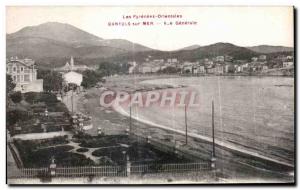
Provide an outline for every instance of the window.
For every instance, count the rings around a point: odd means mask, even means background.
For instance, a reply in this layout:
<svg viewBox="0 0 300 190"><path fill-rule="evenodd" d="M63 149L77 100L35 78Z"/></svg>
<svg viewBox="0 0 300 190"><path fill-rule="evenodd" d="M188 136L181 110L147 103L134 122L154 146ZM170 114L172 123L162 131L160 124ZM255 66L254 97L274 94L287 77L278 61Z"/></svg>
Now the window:
<svg viewBox="0 0 300 190"><path fill-rule="evenodd" d="M24 67L21 67L21 72L25 71L24 70Z"/></svg>
<svg viewBox="0 0 300 190"><path fill-rule="evenodd" d="M25 82L29 82L29 75L24 75L24 80Z"/></svg>
<svg viewBox="0 0 300 190"><path fill-rule="evenodd" d="M14 67L13 68L13 72L16 72L16 69L18 68Z"/></svg>

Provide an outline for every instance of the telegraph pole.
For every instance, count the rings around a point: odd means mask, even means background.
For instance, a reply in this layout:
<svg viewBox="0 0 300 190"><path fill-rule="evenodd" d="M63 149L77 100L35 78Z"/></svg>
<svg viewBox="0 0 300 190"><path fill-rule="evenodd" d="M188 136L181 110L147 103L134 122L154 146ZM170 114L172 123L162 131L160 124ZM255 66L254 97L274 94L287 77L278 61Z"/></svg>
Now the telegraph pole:
<svg viewBox="0 0 300 190"><path fill-rule="evenodd" d="M72 89L71 101L72 111L72 115L73 113L73 91Z"/></svg>
<svg viewBox="0 0 300 190"><path fill-rule="evenodd" d="M214 101L212 101L212 144L213 148L211 160L211 167L214 171L216 167L216 163L215 150L215 143L214 128Z"/></svg>
<svg viewBox="0 0 300 190"><path fill-rule="evenodd" d="M215 157L215 144L214 129L214 101L212 101L212 133L213 147L213 155L211 156Z"/></svg>
<svg viewBox="0 0 300 190"><path fill-rule="evenodd" d="M187 127L187 107L185 104L185 128L186 126L185 130L185 134L186 146L188 144L188 140L187 129L188 125Z"/></svg>
<svg viewBox="0 0 300 190"><path fill-rule="evenodd" d="M130 121L129 125L130 129L129 127L129 133L132 133L132 108L130 104L129 110L130 114L129 123Z"/></svg>

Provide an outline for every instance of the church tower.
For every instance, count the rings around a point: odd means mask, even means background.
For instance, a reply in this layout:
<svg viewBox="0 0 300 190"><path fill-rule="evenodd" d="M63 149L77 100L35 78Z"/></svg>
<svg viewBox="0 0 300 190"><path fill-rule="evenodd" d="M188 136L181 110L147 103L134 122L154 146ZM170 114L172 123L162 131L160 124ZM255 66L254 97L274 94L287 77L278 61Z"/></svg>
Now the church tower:
<svg viewBox="0 0 300 190"><path fill-rule="evenodd" d="M74 60L72 55L70 61L71 70L73 70L74 66Z"/></svg>

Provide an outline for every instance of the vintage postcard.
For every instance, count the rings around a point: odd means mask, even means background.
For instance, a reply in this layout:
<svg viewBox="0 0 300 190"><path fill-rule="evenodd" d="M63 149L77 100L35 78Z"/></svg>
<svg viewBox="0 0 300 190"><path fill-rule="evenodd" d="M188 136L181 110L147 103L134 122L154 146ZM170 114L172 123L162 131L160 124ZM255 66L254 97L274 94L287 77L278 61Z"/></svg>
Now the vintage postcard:
<svg viewBox="0 0 300 190"><path fill-rule="evenodd" d="M189 184L295 184L295 84L294 51L294 7L286 6L142 6L6 6L6 122L7 184Z"/></svg>

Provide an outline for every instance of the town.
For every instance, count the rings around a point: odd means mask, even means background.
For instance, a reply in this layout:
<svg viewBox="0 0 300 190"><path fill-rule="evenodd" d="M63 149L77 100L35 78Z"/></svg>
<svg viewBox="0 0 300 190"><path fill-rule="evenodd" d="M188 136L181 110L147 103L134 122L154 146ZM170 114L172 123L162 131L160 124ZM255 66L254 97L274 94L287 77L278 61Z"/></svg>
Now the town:
<svg viewBox="0 0 300 190"><path fill-rule="evenodd" d="M160 59L156 59L146 58L144 62L138 63L134 61L127 63L132 66L130 66L128 74L143 73L141 74L166 73L178 73L188 75L201 75L210 74L219 75L234 74L253 75L257 74L266 75L293 75L293 56L289 55L288 56L282 55L269 59L268 59L267 55L261 55L257 57L252 57L251 60L235 60L234 57L226 55L221 55L211 58L207 58L192 62L188 61L180 61L176 58Z"/></svg>

